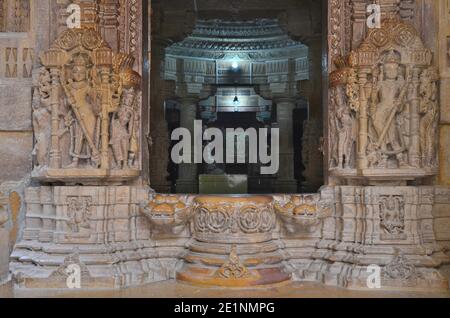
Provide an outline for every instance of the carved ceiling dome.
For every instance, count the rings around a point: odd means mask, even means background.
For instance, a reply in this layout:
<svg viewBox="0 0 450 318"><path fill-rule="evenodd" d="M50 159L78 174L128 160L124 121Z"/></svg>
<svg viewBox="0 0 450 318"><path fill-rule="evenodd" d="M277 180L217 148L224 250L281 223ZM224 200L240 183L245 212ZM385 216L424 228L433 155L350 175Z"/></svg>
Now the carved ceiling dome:
<svg viewBox="0 0 450 318"><path fill-rule="evenodd" d="M194 29L193 33L182 41L174 44L167 49L167 54L178 56L188 56L217 59L227 57L227 55L236 55L241 58L262 59L269 57L275 57L298 56L307 51L307 47L301 43L292 40L282 29L277 19L256 19L258 20L244 21L202 20L198 20Z"/></svg>

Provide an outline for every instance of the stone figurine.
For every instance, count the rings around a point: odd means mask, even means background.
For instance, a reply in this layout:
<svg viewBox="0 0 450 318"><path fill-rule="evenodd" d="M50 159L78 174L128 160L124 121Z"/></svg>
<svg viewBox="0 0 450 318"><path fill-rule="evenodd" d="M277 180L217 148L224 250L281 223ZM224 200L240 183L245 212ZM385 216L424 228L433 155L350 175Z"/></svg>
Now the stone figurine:
<svg viewBox="0 0 450 318"><path fill-rule="evenodd" d="M65 30L56 40L49 50L42 53L40 58L43 66L39 80L39 99L36 92L33 104L34 114L33 116L36 140L35 149L36 165L31 177L40 180L55 181L90 182L95 179L111 178L121 181L138 177L140 168L140 121L141 99L140 90L141 76L133 70L135 59L131 54L115 53L95 30L87 28Z"/></svg>
<svg viewBox="0 0 450 318"><path fill-rule="evenodd" d="M33 150L33 154L35 157L37 166L42 167L48 165L48 156L50 136L50 116L51 118L50 109L51 78L48 71L44 68L41 68L39 75L39 86L35 89L32 104L33 112L32 116L33 126L36 142Z"/></svg>
<svg viewBox="0 0 450 318"><path fill-rule="evenodd" d="M343 87L337 87L336 92L334 96L335 100L336 112L336 124L338 140L337 146L338 150L338 167L347 169L351 167L352 157L353 148L356 141L355 120L349 107L347 106L344 94Z"/></svg>
<svg viewBox="0 0 450 318"><path fill-rule="evenodd" d="M80 160L88 160L93 167L97 167L99 163L99 152L98 148L99 132L99 125L98 121L100 112L100 108L98 94L92 85L88 75L91 65L88 57L83 55L76 55L73 61L70 69L71 77L67 82L62 84L67 97L67 100L71 108L71 113L74 119L71 129L71 147L70 154L72 158L72 164L68 167L73 168L77 168Z"/></svg>
<svg viewBox="0 0 450 318"><path fill-rule="evenodd" d="M134 156L136 152L135 146L136 142L134 134L134 122L135 114L133 106L135 98L134 90L131 89L124 92L121 106L115 117L112 121L111 134L111 139L110 144L111 144L116 162L116 167L123 169L132 166L134 160Z"/></svg>
<svg viewBox="0 0 450 318"><path fill-rule="evenodd" d="M383 168L387 167L387 161L390 156L396 156L400 167L407 167L407 163L405 159L405 152L407 149L400 126L397 120L405 107L405 99L407 91L407 85L400 71L400 58L397 52L391 51L386 54L383 65L381 66L380 79L374 86L371 98L373 108L371 117L374 130L376 134L372 135L373 140L378 146L381 152L382 160L378 167Z"/></svg>
<svg viewBox="0 0 450 318"><path fill-rule="evenodd" d="M438 97L438 91L436 81L436 69L430 68L423 71L420 78L421 82L420 87L420 112L422 115L420 126L421 147L422 153L422 164L426 167L434 167L437 163L437 157L436 153L437 149L437 138L436 140L439 113L437 101Z"/></svg>

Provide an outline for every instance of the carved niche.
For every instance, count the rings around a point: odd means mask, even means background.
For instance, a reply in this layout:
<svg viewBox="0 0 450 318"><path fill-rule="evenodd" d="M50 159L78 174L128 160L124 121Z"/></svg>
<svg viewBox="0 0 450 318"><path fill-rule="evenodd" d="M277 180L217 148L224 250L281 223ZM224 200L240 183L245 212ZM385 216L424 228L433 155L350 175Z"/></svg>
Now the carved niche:
<svg viewBox="0 0 450 318"><path fill-rule="evenodd" d="M41 181L93 182L100 181L123 181L139 176L141 168L140 147L141 106L140 75L133 70L134 58L130 55L113 52L108 45L95 30L86 28L68 30L62 33L48 51L42 53L40 57L43 66L39 74L38 85L33 95L33 120L35 136L35 165L32 176Z"/></svg>
<svg viewBox="0 0 450 318"><path fill-rule="evenodd" d="M437 72L432 65L433 56L431 51L425 47L416 30L410 23L394 18L385 19L381 28L369 30L368 35L359 47L344 58L340 57L335 60L337 70L331 74L331 103L329 120L330 130L330 156L329 167L335 177L364 177L369 179L386 180L393 177L408 180L435 175L438 171L437 152L437 127L439 106L437 96Z"/></svg>

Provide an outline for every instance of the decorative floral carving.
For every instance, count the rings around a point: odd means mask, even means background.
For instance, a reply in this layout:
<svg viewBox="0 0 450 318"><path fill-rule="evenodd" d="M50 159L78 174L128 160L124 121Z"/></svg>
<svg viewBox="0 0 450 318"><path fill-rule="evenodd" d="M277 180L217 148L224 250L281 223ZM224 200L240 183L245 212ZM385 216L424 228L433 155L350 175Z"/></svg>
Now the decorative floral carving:
<svg viewBox="0 0 450 318"><path fill-rule="evenodd" d="M222 265L220 269L217 270L216 275L222 278L229 279L239 279L249 277L250 273L246 267L242 264L237 253L237 249L236 245L233 245L227 262Z"/></svg>
<svg viewBox="0 0 450 318"><path fill-rule="evenodd" d="M236 233L240 232L245 234L262 233L269 233L275 228L275 214L269 200L265 203L258 204L254 202L248 202L244 199L240 202L236 202L235 204L231 204L224 199L223 202L211 200L210 202L195 199L196 204L195 209L194 223L196 232L201 233Z"/></svg>
<svg viewBox="0 0 450 318"><path fill-rule="evenodd" d="M418 278L420 276L415 267L401 252L397 250L396 254L392 260L389 264L385 266L383 273L385 278L389 279L402 280L409 280Z"/></svg>

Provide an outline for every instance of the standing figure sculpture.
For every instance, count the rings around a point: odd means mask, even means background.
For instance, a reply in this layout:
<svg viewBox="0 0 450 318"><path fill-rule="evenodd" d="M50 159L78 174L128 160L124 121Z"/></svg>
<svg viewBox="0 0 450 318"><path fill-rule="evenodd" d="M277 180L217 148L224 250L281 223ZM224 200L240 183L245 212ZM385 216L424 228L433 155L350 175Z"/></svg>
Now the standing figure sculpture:
<svg viewBox="0 0 450 318"><path fill-rule="evenodd" d="M32 103L33 113L32 117L33 121L33 126L36 142L32 153L35 157L37 166L40 167L46 166L48 162L48 157L50 134L50 120L51 116L50 109L51 79L50 73L44 68L41 68L39 75L39 87L35 89Z"/></svg>
<svg viewBox="0 0 450 318"><path fill-rule="evenodd" d="M389 51L385 56L378 82L374 86L372 93L372 110L371 115L372 123L375 133L370 136L381 155L381 160L378 165L379 168L386 168L389 156L395 156L400 167L407 167L405 153L407 146L404 140L399 118L405 107L405 99L408 85L401 73L400 66L400 57L398 53L394 51Z"/></svg>
<svg viewBox="0 0 450 318"><path fill-rule="evenodd" d="M420 86L420 112L423 116L420 122L420 133L422 157L422 163L424 167L435 167L437 155L436 154L437 142L436 137L437 133L438 115L438 107L437 103L438 93L437 86L433 79L437 77L436 72L432 67L423 71L420 78L421 83Z"/></svg>
<svg viewBox="0 0 450 318"><path fill-rule="evenodd" d="M346 102L345 97L344 87L336 87L336 93L334 94L336 111L335 109L337 135L338 133L338 167L341 168L347 169L351 168L352 156L353 151L356 140L356 130L355 119L352 115L351 111Z"/></svg>
<svg viewBox="0 0 450 318"><path fill-rule="evenodd" d="M134 108L135 97L134 88L129 89L124 91L121 105L111 124L111 137L110 142L116 163L116 167L121 169L133 166L135 150L133 145L135 144L134 135L135 128L134 130L135 113Z"/></svg>
<svg viewBox="0 0 450 318"><path fill-rule="evenodd" d="M99 164L99 137L100 133L99 128L99 114L101 108L99 98L96 91L91 85L89 75L90 61L88 55L79 54L74 57L71 72L71 76L70 81L62 83L74 120L70 130L71 134L70 156L72 157L72 163L68 168L78 168L80 158L89 160L91 165L96 168Z"/></svg>

